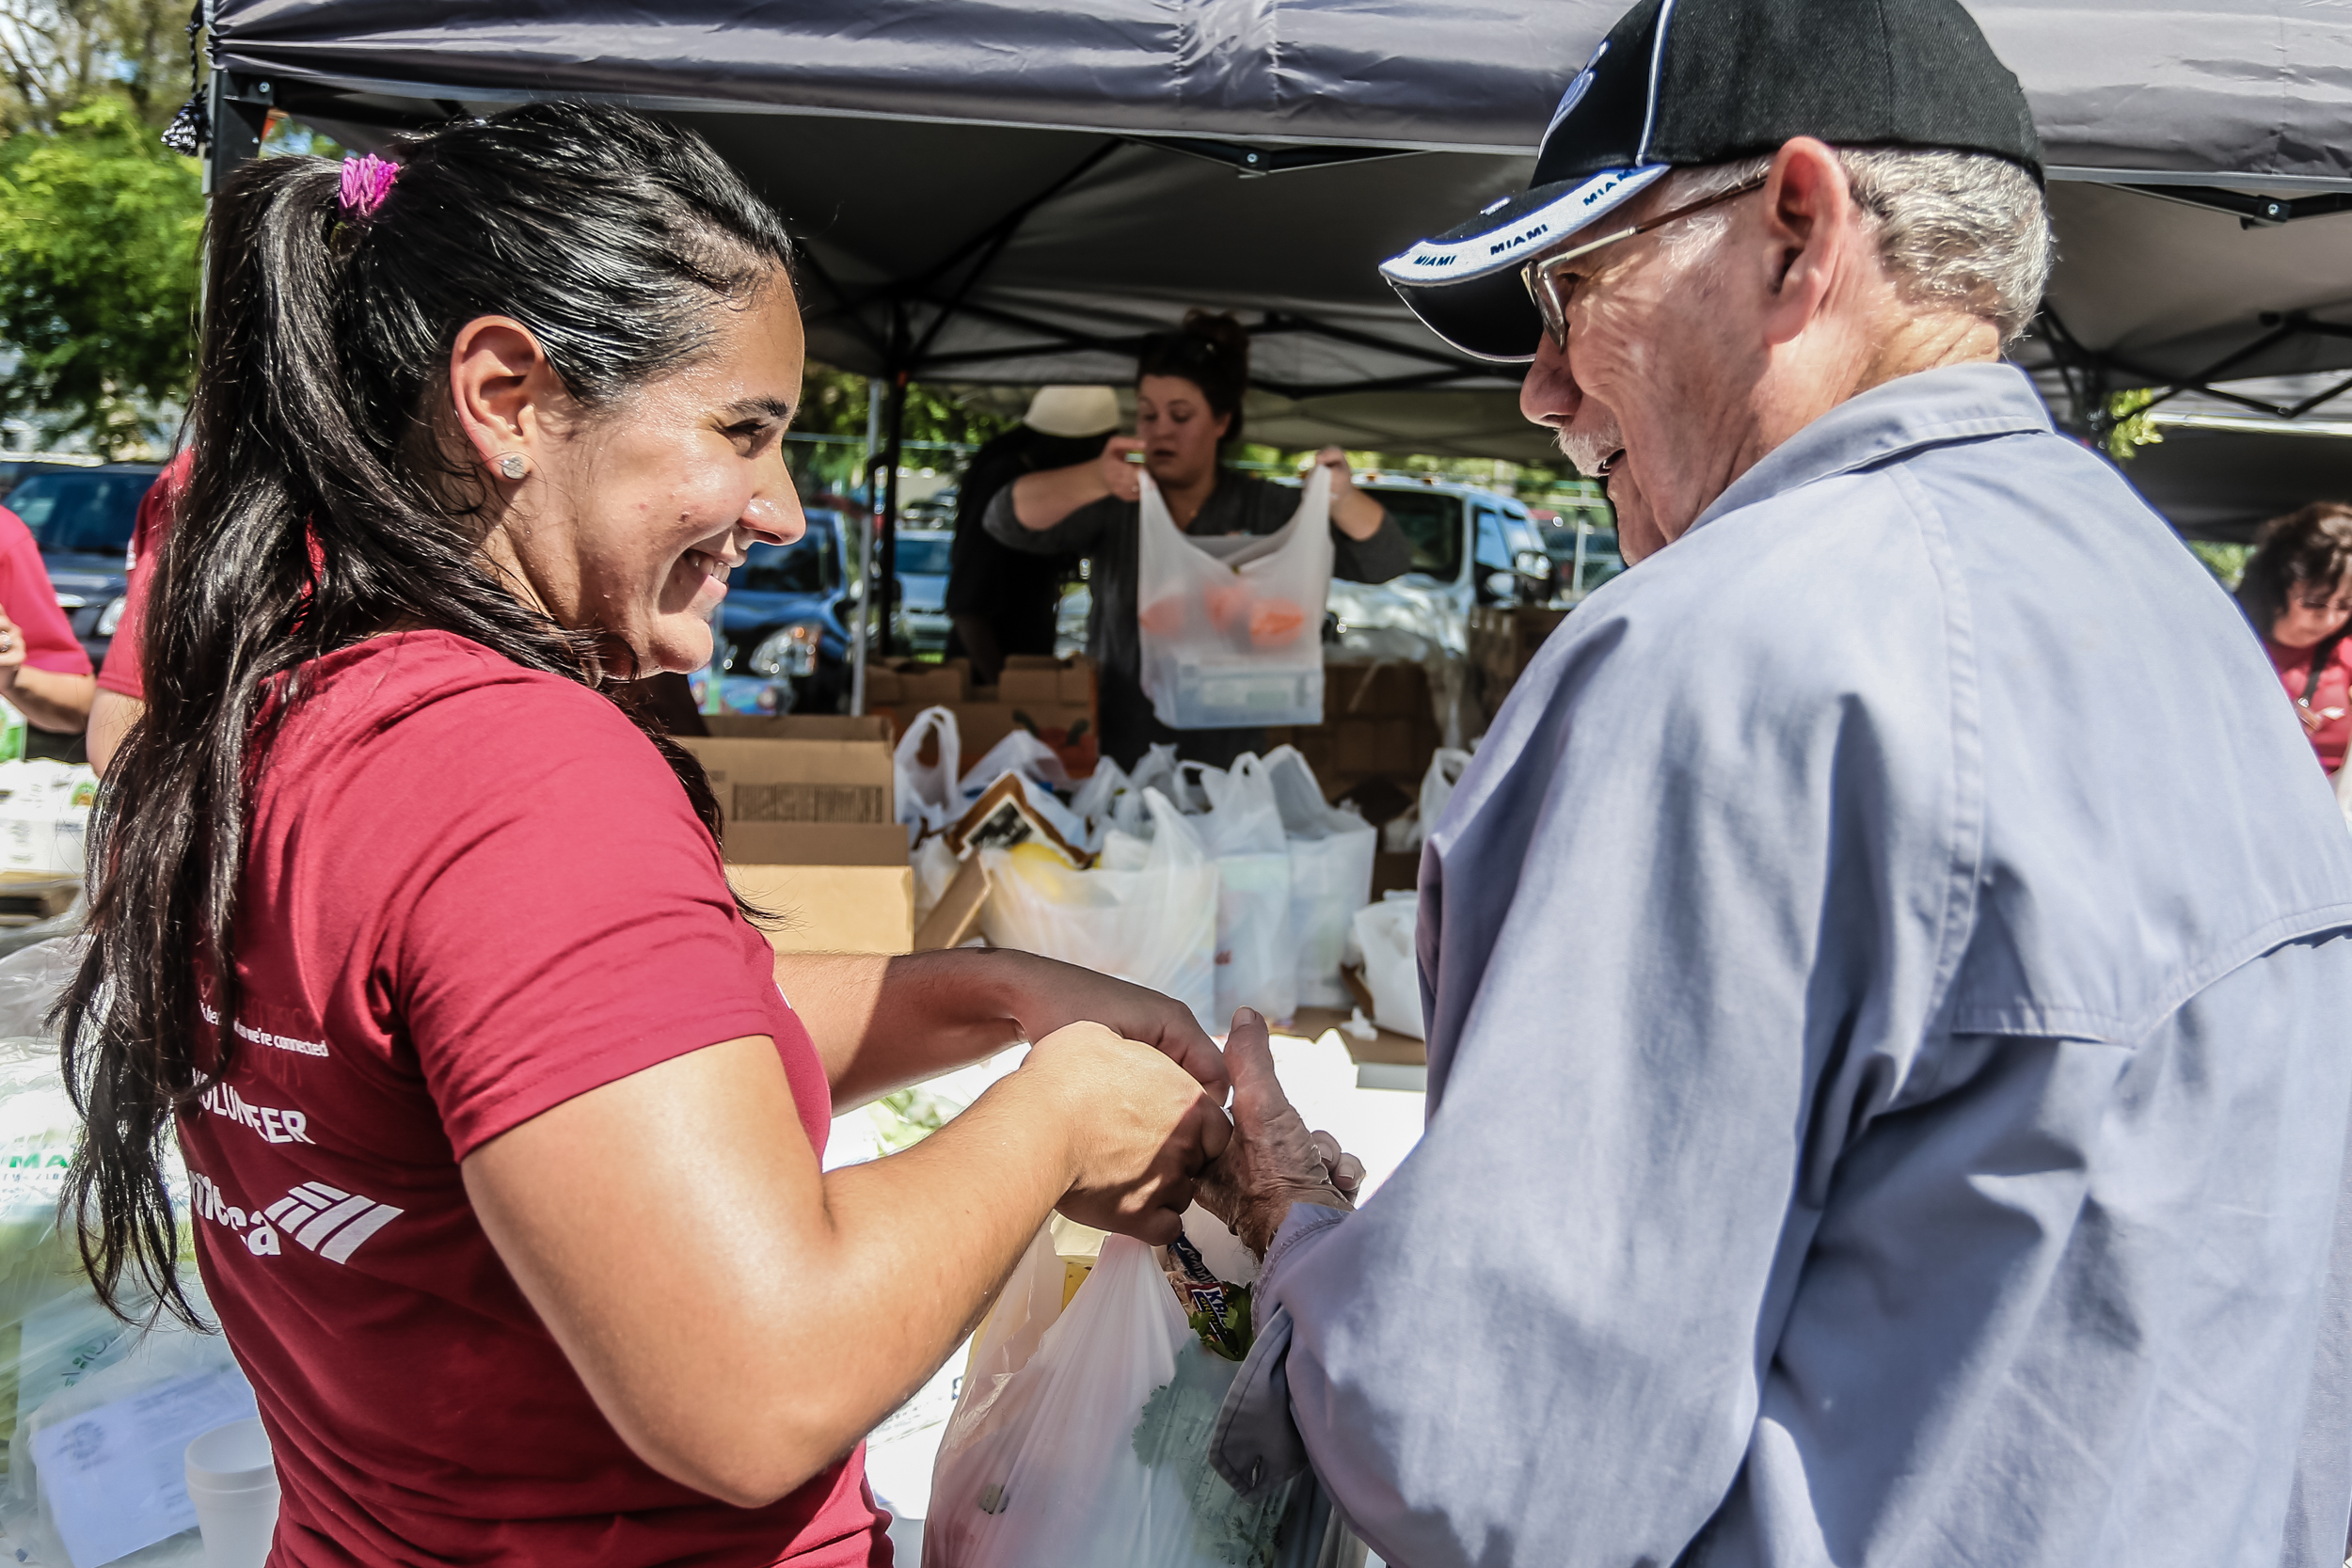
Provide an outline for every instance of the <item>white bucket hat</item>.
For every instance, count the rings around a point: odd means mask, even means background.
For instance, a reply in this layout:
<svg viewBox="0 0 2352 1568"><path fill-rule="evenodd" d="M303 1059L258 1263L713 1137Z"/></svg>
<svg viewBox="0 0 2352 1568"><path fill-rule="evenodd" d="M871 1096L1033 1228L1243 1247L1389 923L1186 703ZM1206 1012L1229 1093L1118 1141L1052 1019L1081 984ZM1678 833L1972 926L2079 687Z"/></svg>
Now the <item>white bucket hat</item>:
<svg viewBox="0 0 2352 1568"><path fill-rule="evenodd" d="M1122 421L1115 389L1106 386L1049 385L1037 389L1022 422L1045 436L1073 438L1104 435L1119 429Z"/></svg>

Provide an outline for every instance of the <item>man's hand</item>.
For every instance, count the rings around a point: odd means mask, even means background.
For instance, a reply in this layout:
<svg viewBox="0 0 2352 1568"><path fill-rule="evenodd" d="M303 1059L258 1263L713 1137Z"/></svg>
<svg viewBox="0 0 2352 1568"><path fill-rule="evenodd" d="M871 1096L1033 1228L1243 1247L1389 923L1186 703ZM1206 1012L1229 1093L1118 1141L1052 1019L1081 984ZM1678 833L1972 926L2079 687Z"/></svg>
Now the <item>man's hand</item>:
<svg viewBox="0 0 2352 1568"><path fill-rule="evenodd" d="M1033 1042L1074 1022L1098 1022L1125 1038L1152 1045L1184 1068L1221 1106L1230 1086L1227 1063L1186 1006L1154 990L1074 965L1023 954L1013 1012Z"/></svg>
<svg viewBox="0 0 2352 1568"><path fill-rule="evenodd" d="M1360 1162L1343 1152L1329 1132L1310 1132L1282 1090L1275 1072L1265 1021L1247 1007L1236 1013L1227 1043L1226 1061L1233 1082L1233 1135L1202 1180L1198 1199L1262 1259L1294 1201L1350 1211L1363 1173Z"/></svg>

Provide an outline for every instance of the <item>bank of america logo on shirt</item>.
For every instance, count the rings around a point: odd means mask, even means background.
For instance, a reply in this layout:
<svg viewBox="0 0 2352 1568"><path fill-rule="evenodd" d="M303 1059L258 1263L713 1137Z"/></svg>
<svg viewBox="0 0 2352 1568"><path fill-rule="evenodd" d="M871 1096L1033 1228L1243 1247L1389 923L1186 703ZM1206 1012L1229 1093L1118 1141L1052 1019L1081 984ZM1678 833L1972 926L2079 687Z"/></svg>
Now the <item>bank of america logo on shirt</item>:
<svg viewBox="0 0 2352 1568"><path fill-rule="evenodd" d="M351 1195L316 1180L300 1183L263 1213L280 1233L332 1262L343 1264L363 1243L405 1211L360 1196Z"/></svg>

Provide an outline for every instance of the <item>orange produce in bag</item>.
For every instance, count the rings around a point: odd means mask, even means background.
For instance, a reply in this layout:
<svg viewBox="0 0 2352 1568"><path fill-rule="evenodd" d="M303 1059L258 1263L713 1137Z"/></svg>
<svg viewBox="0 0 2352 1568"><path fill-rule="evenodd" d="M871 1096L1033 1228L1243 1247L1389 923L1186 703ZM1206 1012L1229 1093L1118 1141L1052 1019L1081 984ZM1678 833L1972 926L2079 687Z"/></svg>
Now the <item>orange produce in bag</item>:
<svg viewBox="0 0 2352 1568"><path fill-rule="evenodd" d="M1163 638L1173 638L1183 634L1187 621L1186 605L1181 595L1171 594L1159 598L1138 611L1138 623L1143 630Z"/></svg>
<svg viewBox="0 0 2352 1568"><path fill-rule="evenodd" d="M1263 598L1250 604L1248 618L1249 638L1254 648L1264 649L1287 647L1297 639L1305 624L1305 612L1297 604L1282 598Z"/></svg>
<svg viewBox="0 0 2352 1568"><path fill-rule="evenodd" d="M1250 615L1254 626L1254 612L1251 609L1251 591L1248 584L1235 580L1232 583L1208 585L1203 594L1211 626L1221 633L1230 631L1245 614Z"/></svg>

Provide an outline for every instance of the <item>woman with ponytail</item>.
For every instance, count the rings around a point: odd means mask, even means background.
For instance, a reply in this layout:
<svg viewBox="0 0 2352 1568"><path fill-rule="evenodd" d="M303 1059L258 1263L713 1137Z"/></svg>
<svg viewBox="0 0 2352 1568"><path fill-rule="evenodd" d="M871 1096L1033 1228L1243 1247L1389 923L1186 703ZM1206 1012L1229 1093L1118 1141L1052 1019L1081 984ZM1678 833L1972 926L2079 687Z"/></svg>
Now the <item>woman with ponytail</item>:
<svg viewBox="0 0 2352 1568"><path fill-rule="evenodd" d="M785 230L696 136L617 110L543 104L398 141L384 159L268 158L246 165L215 201L190 477L153 578L143 659L147 709L127 732L94 826L89 946L62 1010L68 1075L87 1125L68 1191L90 1278L118 1313L200 1317L180 1276L165 1140L184 1155L203 1292L257 1391L284 1494L273 1564L866 1564L890 1560L857 1442L944 1362L1051 1209L1162 1241L1225 1136L1222 1061L1183 1007L1145 990L1017 954L777 959L723 879L713 796L694 763L612 699L612 683L705 663L727 574L753 540L791 541L804 526L778 446L800 392L803 347ZM949 1126L905 1154L827 1173L820 1161L832 1113L1027 1037L1026 1063Z"/></svg>
<svg viewBox="0 0 2352 1568"><path fill-rule="evenodd" d="M1232 315L1189 310L1178 331L1147 337L1137 362L1136 436L1112 438L1098 458L1073 467L1025 475L998 494L983 518L988 534L1010 547L1037 554L1091 556L1089 649L1098 666L1102 752L1131 768L1152 743L1174 743L1184 759L1227 766L1243 752L1263 750L1263 732L1254 729L1178 731L1160 723L1141 685L1138 592L1140 469L1150 472L1177 527L1194 535L1274 533L1289 522L1300 503L1297 490L1222 467L1219 453L1241 436L1248 361L1248 335ZM1318 452L1315 462L1333 470L1331 518L1336 577L1361 582L1389 581L1410 565L1410 543L1376 499L1354 487L1344 451L1334 446Z"/></svg>

